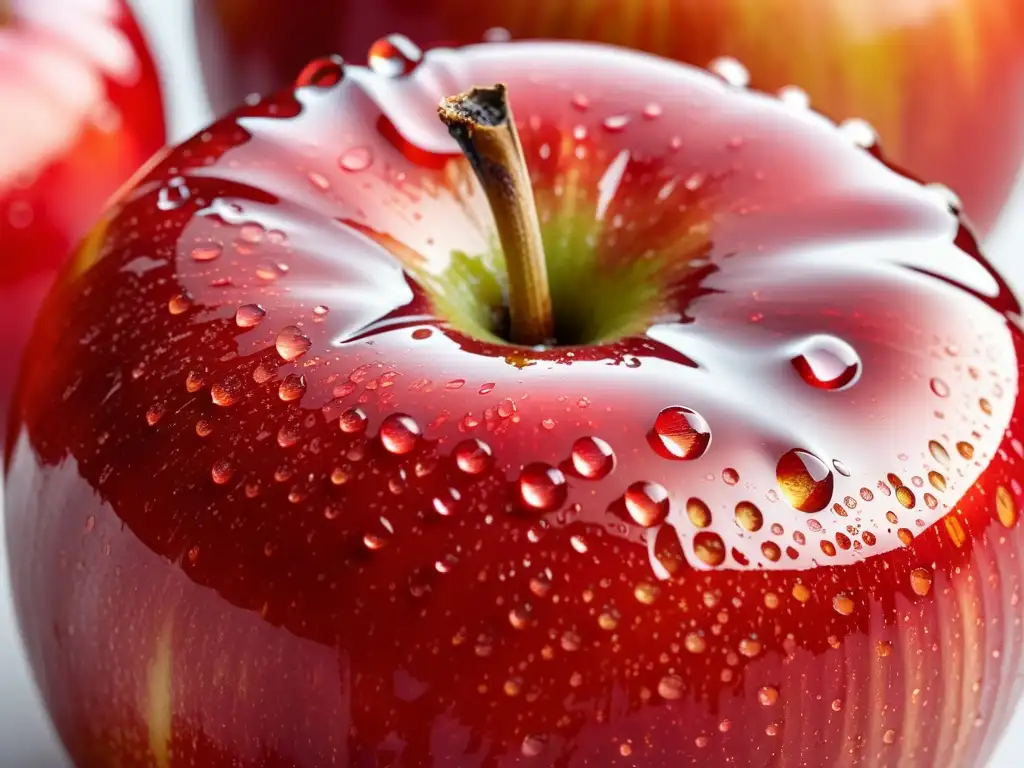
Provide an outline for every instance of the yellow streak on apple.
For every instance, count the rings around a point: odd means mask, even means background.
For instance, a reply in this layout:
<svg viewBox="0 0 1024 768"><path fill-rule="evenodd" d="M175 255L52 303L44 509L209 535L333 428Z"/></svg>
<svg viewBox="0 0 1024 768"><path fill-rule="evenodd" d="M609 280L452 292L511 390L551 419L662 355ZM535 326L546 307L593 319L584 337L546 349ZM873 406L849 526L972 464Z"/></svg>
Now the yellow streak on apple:
<svg viewBox="0 0 1024 768"><path fill-rule="evenodd" d="M172 680L172 639L173 619L168 618L157 639L154 657L149 669L147 691L148 696L147 709L147 717L149 748L154 757L157 768L171 768L172 707L173 703Z"/></svg>

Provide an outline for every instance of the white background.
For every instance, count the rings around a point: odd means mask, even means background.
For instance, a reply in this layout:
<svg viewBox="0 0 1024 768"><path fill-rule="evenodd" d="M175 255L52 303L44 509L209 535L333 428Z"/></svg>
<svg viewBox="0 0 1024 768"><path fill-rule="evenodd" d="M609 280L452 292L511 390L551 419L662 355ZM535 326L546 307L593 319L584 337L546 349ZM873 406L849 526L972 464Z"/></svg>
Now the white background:
<svg viewBox="0 0 1024 768"><path fill-rule="evenodd" d="M67 764L43 711L26 667L11 609L4 537L0 535L0 768L64 768ZM164 86L170 121L169 134L172 142L181 140L209 121L210 114L197 97L201 92L198 58L191 34L191 3L184 0L133 0L165 77ZM1006 213L985 250L1018 292L1024 292L1024 195L1024 177L1023 173ZM1024 765L1024 709L1018 707L1018 712L989 768L1017 768ZM0 495L0 521L3 501Z"/></svg>

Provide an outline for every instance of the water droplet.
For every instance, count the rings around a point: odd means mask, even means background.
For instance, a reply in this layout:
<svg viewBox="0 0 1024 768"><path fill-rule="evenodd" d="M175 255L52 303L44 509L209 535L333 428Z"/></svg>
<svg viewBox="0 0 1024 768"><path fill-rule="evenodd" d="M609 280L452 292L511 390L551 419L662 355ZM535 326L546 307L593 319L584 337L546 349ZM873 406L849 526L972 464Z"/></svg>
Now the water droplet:
<svg viewBox="0 0 1024 768"><path fill-rule="evenodd" d="M326 177L319 173L315 172L309 172L307 176L311 184L320 191L325 192L330 189L330 182Z"/></svg>
<svg viewBox="0 0 1024 768"><path fill-rule="evenodd" d="M930 379L930 387L933 393L939 397L944 398L949 396L950 392L948 384L938 377Z"/></svg>
<svg viewBox="0 0 1024 768"><path fill-rule="evenodd" d="M667 408L661 411L655 421L651 444L662 457L680 460L691 460L699 458L704 455L711 441L711 434L707 422L696 412L688 408L677 406Z"/></svg>
<svg viewBox="0 0 1024 768"><path fill-rule="evenodd" d="M527 465L523 470L518 479L520 494L525 504L536 510L543 511L552 511L562 506L567 498L568 488L564 475L560 470L547 464L537 462Z"/></svg>
<svg viewBox="0 0 1024 768"><path fill-rule="evenodd" d="M280 384L278 390L279 398L285 402L291 402L300 399L305 392L306 388L306 382L304 376L293 374L288 374Z"/></svg>
<svg viewBox="0 0 1024 768"><path fill-rule="evenodd" d="M630 120L629 116L624 114L617 114L605 118L602 123L603 128L610 133L618 133L624 130L627 126Z"/></svg>
<svg viewBox="0 0 1024 768"><path fill-rule="evenodd" d="M287 326L278 333L275 344L277 351L281 358L290 362L302 357L309 349L312 341L296 326Z"/></svg>
<svg viewBox="0 0 1024 768"><path fill-rule="evenodd" d="M255 274L260 279L269 282L273 282L288 273L288 266L278 262L268 261L260 261L255 268Z"/></svg>
<svg viewBox="0 0 1024 768"><path fill-rule="evenodd" d="M877 132L871 124L865 120L858 118L852 118L846 120L839 125L839 130L856 146L865 149L872 149L878 145L879 139Z"/></svg>
<svg viewBox="0 0 1024 768"><path fill-rule="evenodd" d="M212 422L206 419L200 419L195 426L195 432L200 437L205 437L213 432L213 426Z"/></svg>
<svg viewBox="0 0 1024 768"><path fill-rule="evenodd" d="M669 493L663 486L657 483L639 481L629 486L624 495L625 506L631 518L639 525L645 528L653 527L663 522L668 516L670 509Z"/></svg>
<svg viewBox="0 0 1024 768"><path fill-rule="evenodd" d="M214 260L221 255L223 248L219 243L208 243L207 244L199 245L193 248L191 252L191 258L198 262L206 262Z"/></svg>
<svg viewBox="0 0 1024 768"><path fill-rule="evenodd" d="M461 495L457 489L453 488L448 488L433 499L432 505L435 511L440 515L444 517L449 517L453 515L457 512L461 499Z"/></svg>
<svg viewBox="0 0 1024 768"><path fill-rule="evenodd" d="M1011 528L1016 524L1018 517L1018 509L1013 497L1008 489L1001 485L996 488L996 509L998 518L1003 526L1007 528Z"/></svg>
<svg viewBox="0 0 1024 768"><path fill-rule="evenodd" d="M847 616L852 614L854 612L855 606L853 599L844 593L839 593L833 599L833 607L835 611L841 615Z"/></svg>
<svg viewBox="0 0 1024 768"><path fill-rule="evenodd" d="M693 540L694 551L700 561L709 566L715 567L724 562L726 553L724 544L720 536L713 532L703 531L696 534Z"/></svg>
<svg viewBox="0 0 1024 768"><path fill-rule="evenodd" d="M372 151L368 147L359 146L349 148L342 153L339 159L339 166L344 170L348 172L361 172L366 170L372 165L373 159Z"/></svg>
<svg viewBox="0 0 1024 768"><path fill-rule="evenodd" d="M806 451L793 449L783 455L777 465L777 479L780 489L792 507L800 511L811 513L818 512L825 508L831 500L834 486L834 478L832 473L818 457Z"/></svg>
<svg viewBox="0 0 1024 768"><path fill-rule="evenodd" d="M910 574L910 583L913 590L918 596L926 596L931 591L933 576L931 572L924 568L914 568Z"/></svg>
<svg viewBox="0 0 1024 768"><path fill-rule="evenodd" d="M367 422L367 416L359 407L353 407L348 409L339 416L339 426L342 432L349 434L361 433L366 430Z"/></svg>
<svg viewBox="0 0 1024 768"><path fill-rule="evenodd" d="M211 398L214 403L220 406L230 406L237 402L242 392L242 382L240 378L234 374L230 374L220 381L215 383L211 388Z"/></svg>
<svg viewBox="0 0 1024 768"><path fill-rule="evenodd" d="M546 737L539 735L526 735L522 741L521 750L524 757L538 757L544 750L547 743Z"/></svg>
<svg viewBox="0 0 1024 768"><path fill-rule="evenodd" d="M707 644L703 635L697 632L689 632L684 639L684 647L691 653L698 654L702 653L706 650Z"/></svg>
<svg viewBox="0 0 1024 768"><path fill-rule="evenodd" d="M228 460L223 459L215 462L211 470L211 477L216 484L221 485L228 483L233 475L234 471L233 467Z"/></svg>
<svg viewBox="0 0 1024 768"><path fill-rule="evenodd" d="M928 476L930 484L939 492L943 492L946 490L947 486L945 477L941 473L934 471L929 471Z"/></svg>
<svg viewBox="0 0 1024 768"><path fill-rule="evenodd" d="M810 600L811 594L809 587L801 583L795 583L792 589L792 594L795 599L802 603L806 603Z"/></svg>
<svg viewBox="0 0 1024 768"><path fill-rule="evenodd" d="M298 75L295 82L296 87L330 88L340 82L344 75L344 59L338 55L332 55L315 59L307 64Z"/></svg>
<svg viewBox="0 0 1024 768"><path fill-rule="evenodd" d="M929 450L932 457L940 464L948 467L950 460L949 454L943 445L935 440L931 440L929 443Z"/></svg>
<svg viewBox="0 0 1024 768"><path fill-rule="evenodd" d="M738 644L738 649L740 654L748 658L753 658L759 655L762 650L762 643L758 640L754 638L742 638Z"/></svg>
<svg viewBox="0 0 1024 768"><path fill-rule="evenodd" d="M188 311L193 305L193 297L186 291L177 294L168 301L168 309L171 315L179 315Z"/></svg>
<svg viewBox="0 0 1024 768"><path fill-rule="evenodd" d="M612 449L606 441L596 437L584 437L575 441L572 448L572 462L575 469L582 477L593 480L604 478L612 471L615 465L615 456Z"/></svg>
<svg viewBox="0 0 1024 768"><path fill-rule="evenodd" d="M905 486L899 486L896 490L896 497L900 504L909 510L914 507L916 503L915 495L911 489Z"/></svg>
<svg viewBox="0 0 1024 768"><path fill-rule="evenodd" d="M797 111L801 111L809 109L811 104L811 99L807 92L798 86L791 85L782 87L778 92L778 96L781 102L786 106Z"/></svg>
<svg viewBox="0 0 1024 768"><path fill-rule="evenodd" d="M850 477L851 473L844 463L838 460L833 460L833 465L837 472L845 477Z"/></svg>
<svg viewBox="0 0 1024 768"><path fill-rule="evenodd" d="M148 426L154 426L159 422L166 410L164 404L160 403L154 403L147 411L145 416Z"/></svg>
<svg viewBox="0 0 1024 768"><path fill-rule="evenodd" d="M642 114L645 119L650 120L658 119L663 113L663 109L660 103L656 102L648 102L643 109Z"/></svg>
<svg viewBox="0 0 1024 768"><path fill-rule="evenodd" d="M165 186L159 190L158 195L157 207L162 211L170 211L178 209L189 200L191 193L183 177L177 176L170 179Z"/></svg>
<svg viewBox="0 0 1024 768"><path fill-rule="evenodd" d="M761 705L767 707L774 706L778 700L778 690L771 686L764 686L758 690L758 699Z"/></svg>
<svg viewBox="0 0 1024 768"><path fill-rule="evenodd" d="M371 70L380 76L392 78L407 75L418 65L422 58L422 52L409 38L399 34L392 34L377 40L371 45L368 55L368 63Z"/></svg>
<svg viewBox="0 0 1024 768"><path fill-rule="evenodd" d="M962 458L969 460L973 458L974 454L974 447L971 443L964 441L959 441L956 446L958 452Z"/></svg>
<svg viewBox="0 0 1024 768"><path fill-rule="evenodd" d="M492 457L492 452L489 446L481 440L475 439L468 439L461 442L455 447L454 454L457 466L465 473L473 475L481 473L489 467Z"/></svg>
<svg viewBox="0 0 1024 768"><path fill-rule="evenodd" d="M673 675L663 676L658 685L658 693L663 699L671 701L681 699L685 690L683 681L679 676Z"/></svg>
<svg viewBox="0 0 1024 768"><path fill-rule="evenodd" d="M791 363L803 380L809 385L819 389L834 391L844 389L854 384L861 374L861 361L855 350L846 342L833 336L817 335L803 342L800 352L791 359Z"/></svg>
<svg viewBox="0 0 1024 768"><path fill-rule="evenodd" d="M733 57L725 56L721 56L716 58L709 63L708 70L715 74L727 83L735 87L742 88L748 87L750 82L750 74L746 67L739 61Z"/></svg>
<svg viewBox="0 0 1024 768"><path fill-rule="evenodd" d="M695 498L690 498L687 502L686 509L687 515L690 521L696 528L700 529L708 527L711 522L711 513L708 507L702 500Z"/></svg>
<svg viewBox="0 0 1024 768"><path fill-rule="evenodd" d="M735 512L735 518L738 525L745 530L751 532L755 532L759 530L763 527L763 516L759 509L752 503L748 501L743 501L736 505Z"/></svg>
<svg viewBox="0 0 1024 768"><path fill-rule="evenodd" d="M945 185L937 182L933 182L924 185L925 190L942 206L952 213L958 214L962 212L963 208L963 204L961 198L952 189Z"/></svg>
<svg viewBox="0 0 1024 768"><path fill-rule="evenodd" d="M266 310L258 304L246 304L237 309L235 315L235 321L237 326L243 328L251 328L256 326L266 317Z"/></svg>
<svg viewBox="0 0 1024 768"><path fill-rule="evenodd" d="M722 475L723 481L728 485L736 485L739 481L740 477L738 471L730 467L724 469Z"/></svg>
<svg viewBox="0 0 1024 768"><path fill-rule="evenodd" d="M381 424L379 434L380 440L386 450L393 454L400 455L406 454L413 450L421 433L420 428L416 421L410 416L398 413L387 416Z"/></svg>

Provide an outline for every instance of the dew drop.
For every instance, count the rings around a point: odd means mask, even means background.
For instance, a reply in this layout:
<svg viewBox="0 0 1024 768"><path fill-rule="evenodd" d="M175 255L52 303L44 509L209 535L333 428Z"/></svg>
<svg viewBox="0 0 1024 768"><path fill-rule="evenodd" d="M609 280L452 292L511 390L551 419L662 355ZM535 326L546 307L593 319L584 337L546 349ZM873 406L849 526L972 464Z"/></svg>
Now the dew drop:
<svg viewBox="0 0 1024 768"><path fill-rule="evenodd" d="M816 335L804 341L799 352L790 361L799 375L806 383L815 388L832 391L844 389L853 385L861 374L861 361L855 350L846 342L833 336L823 335Z"/></svg>
<svg viewBox="0 0 1024 768"><path fill-rule="evenodd" d="M332 55L314 59L303 68L297 77L295 83L297 87L329 88L337 84L344 78L344 62L342 57L338 55Z"/></svg>
<svg viewBox="0 0 1024 768"><path fill-rule="evenodd" d="M356 434L365 431L367 424L367 416L359 407L354 407L348 409L339 416L339 426L342 432L349 434Z"/></svg>
<svg viewBox="0 0 1024 768"><path fill-rule="evenodd" d="M165 413L165 406L161 403L155 403L149 407L146 413L146 421L149 426L153 426L157 424Z"/></svg>
<svg viewBox="0 0 1024 768"><path fill-rule="evenodd" d="M391 34L376 41L371 45L368 55L368 65L373 72L384 77L392 78L404 76L412 72L422 59L422 52L409 38L399 34Z"/></svg>
<svg viewBox="0 0 1024 768"><path fill-rule="evenodd" d="M855 608L855 604L852 598L842 592L833 598L833 607L835 611L841 615L847 616L852 614Z"/></svg>
<svg viewBox="0 0 1024 768"><path fill-rule="evenodd" d="M416 421L410 416L398 413L387 416L381 424L379 434L382 445L392 454L403 455L413 450L421 433L420 428Z"/></svg>
<svg viewBox="0 0 1024 768"><path fill-rule="evenodd" d="M171 315L180 315L188 311L193 305L193 298L186 290L172 297L168 302L168 309Z"/></svg>
<svg viewBox="0 0 1024 768"><path fill-rule="evenodd" d="M745 530L751 532L755 532L759 530L763 527L763 516L759 509L752 503L748 501L743 501L736 505L735 512L735 518L738 525Z"/></svg>
<svg viewBox="0 0 1024 768"><path fill-rule="evenodd" d="M793 449L783 455L777 465L777 479L780 489L792 507L800 511L811 513L820 511L828 505L832 498L834 483L833 474L817 456L803 450Z"/></svg>
<svg viewBox="0 0 1024 768"><path fill-rule="evenodd" d="M211 400L217 405L226 407L235 404L241 395L242 389L242 383L240 378L234 374L230 374L220 381L215 383L211 388Z"/></svg>
<svg viewBox="0 0 1024 768"><path fill-rule="evenodd" d="M281 358L289 362L299 359L308 351L311 345L310 339L296 326L287 326L278 333L275 344L277 351Z"/></svg>
<svg viewBox="0 0 1024 768"><path fill-rule="evenodd" d="M699 560L706 565L713 567L720 565L725 559L725 546L720 536L713 532L703 531L696 534L693 540L694 551Z"/></svg>
<svg viewBox="0 0 1024 768"><path fill-rule="evenodd" d="M170 179L167 184L159 190L158 194L157 207L162 211L170 211L178 209L182 206L189 200L191 193L184 178L179 175Z"/></svg>
<svg viewBox="0 0 1024 768"><path fill-rule="evenodd" d="M679 676L673 675L668 675L661 678L658 685L658 693L660 697L666 700L673 701L682 698L684 691L684 685L683 681Z"/></svg>
<svg viewBox="0 0 1024 768"><path fill-rule="evenodd" d="M211 470L211 476L214 482L219 485L223 485L229 482L234 472L233 467L229 461L223 459L215 462Z"/></svg>
<svg viewBox="0 0 1024 768"><path fill-rule="evenodd" d="M461 499L461 494L456 488L448 488L433 499L432 505L435 511L440 515L444 517L449 517L454 515L458 510Z"/></svg>
<svg viewBox="0 0 1024 768"><path fill-rule="evenodd" d="M520 495L525 504L533 509L540 511L552 511L562 506L567 498L568 489L565 477L560 470L547 464L537 462L527 465L522 471L518 480Z"/></svg>
<svg viewBox="0 0 1024 768"><path fill-rule="evenodd" d="M937 378L932 378L930 381L930 388L935 395L941 398L949 397L950 391L949 387L944 380Z"/></svg>
<svg viewBox="0 0 1024 768"><path fill-rule="evenodd" d="M871 149L877 146L879 142L879 138L877 132L871 124L865 120L858 118L852 118L846 120L839 125L840 132L845 135L852 144L863 149Z"/></svg>
<svg viewBox="0 0 1024 768"><path fill-rule="evenodd" d="M707 422L697 413L689 408L674 406L662 410L656 419L651 437L651 444L662 457L680 460L690 460L697 459L704 455L711 441L711 434Z"/></svg>
<svg viewBox="0 0 1024 768"><path fill-rule="evenodd" d="M775 687L769 686L764 686L758 690L758 699L760 704L765 707L774 706L778 700L778 691Z"/></svg>
<svg viewBox="0 0 1024 768"><path fill-rule="evenodd" d="M349 148L342 153L339 159L339 166L344 170L348 172L361 172L366 170L372 165L373 159L372 151L368 147L359 146Z"/></svg>
<svg viewBox="0 0 1024 768"><path fill-rule="evenodd" d="M915 495L911 489L905 486L900 486L895 490L896 498L903 507L910 509L914 507L916 503L916 499Z"/></svg>
<svg viewBox="0 0 1024 768"><path fill-rule="evenodd" d="M929 443L929 451L932 457L940 464L944 466L948 466L950 461L950 457L947 451L943 445L937 441L931 440Z"/></svg>
<svg viewBox="0 0 1024 768"><path fill-rule="evenodd" d="M910 583L913 590L918 596L927 596L931 590L933 578L932 573L924 568L915 568L910 573Z"/></svg>
<svg viewBox="0 0 1024 768"><path fill-rule="evenodd" d="M663 522L668 516L670 509L670 503L668 491L661 485L656 483L640 481L629 486L624 495L625 506L631 518L639 525L645 528L650 528Z"/></svg>
<svg viewBox="0 0 1024 768"><path fill-rule="evenodd" d="M702 500L695 498L690 498L687 502L686 509L687 515L690 521L696 528L701 529L708 527L711 522L711 513L708 507Z"/></svg>
<svg viewBox="0 0 1024 768"><path fill-rule="evenodd" d="M582 477L593 480L601 479L607 476L613 469L615 465L615 455L609 444L600 438L594 437L583 437L575 441L572 448L572 462L575 469Z"/></svg>
<svg viewBox="0 0 1024 768"><path fill-rule="evenodd" d="M489 446L479 439L468 439L461 442L455 447L454 452L456 463L459 469L467 474L474 475L479 474L489 468L492 458L492 452Z"/></svg>
<svg viewBox="0 0 1024 768"><path fill-rule="evenodd" d="M847 466L842 462L838 460L834 460L833 465L837 472L845 477L850 477L851 473Z"/></svg>
<svg viewBox="0 0 1024 768"><path fill-rule="evenodd" d="M201 262L208 262L216 259L221 255L223 248L219 243L208 243L207 244L199 245L193 248L191 252L191 257L194 261Z"/></svg>
<svg viewBox="0 0 1024 768"><path fill-rule="evenodd" d="M305 377L297 374L288 374L279 386L278 393L280 400L287 402L291 402L300 399L306 391L306 384Z"/></svg>
<svg viewBox="0 0 1024 768"><path fill-rule="evenodd" d="M811 105L811 100L809 94L801 88L793 85L782 87L778 92L778 96L780 100L785 106L798 111L808 110Z"/></svg>
<svg viewBox="0 0 1024 768"><path fill-rule="evenodd" d="M973 458L974 454L974 447L971 443L964 441L959 441L956 446L958 452L962 458L969 460Z"/></svg>
<svg viewBox="0 0 1024 768"><path fill-rule="evenodd" d="M998 518L1001 524L1007 528L1011 528L1016 524L1018 517L1018 511L1017 506L1010 492L1006 487L999 485L996 490L996 509Z"/></svg>
<svg viewBox="0 0 1024 768"><path fill-rule="evenodd" d="M725 56L714 58L708 65L708 70L715 74L727 83L735 87L742 88L748 87L750 82L750 74L746 67L739 61L733 57Z"/></svg>
<svg viewBox="0 0 1024 768"><path fill-rule="evenodd" d="M623 131L629 123L630 119L628 115L622 114L617 114L605 118L602 123L602 127L609 133L618 133Z"/></svg>

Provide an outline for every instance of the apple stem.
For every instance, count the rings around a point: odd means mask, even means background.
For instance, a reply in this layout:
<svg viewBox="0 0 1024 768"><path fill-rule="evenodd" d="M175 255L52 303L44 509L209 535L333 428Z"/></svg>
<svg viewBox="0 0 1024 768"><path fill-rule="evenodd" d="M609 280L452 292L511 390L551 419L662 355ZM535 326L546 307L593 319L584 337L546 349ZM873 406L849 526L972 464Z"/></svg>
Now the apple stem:
<svg viewBox="0 0 1024 768"><path fill-rule="evenodd" d="M488 88L477 88L443 99L438 108L439 116L469 161L485 192L495 220L507 270L511 342L529 346L550 343L554 341L554 322L541 229L524 155L508 101L506 85L499 84Z"/></svg>

